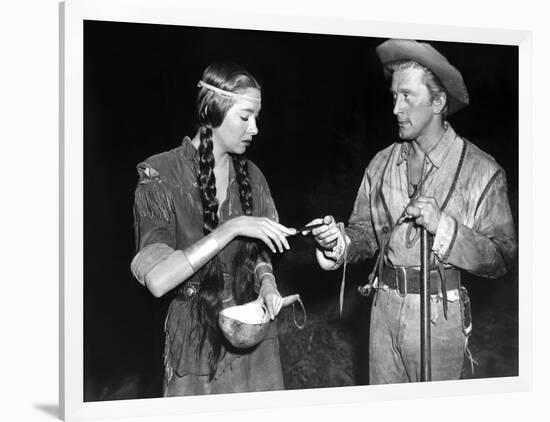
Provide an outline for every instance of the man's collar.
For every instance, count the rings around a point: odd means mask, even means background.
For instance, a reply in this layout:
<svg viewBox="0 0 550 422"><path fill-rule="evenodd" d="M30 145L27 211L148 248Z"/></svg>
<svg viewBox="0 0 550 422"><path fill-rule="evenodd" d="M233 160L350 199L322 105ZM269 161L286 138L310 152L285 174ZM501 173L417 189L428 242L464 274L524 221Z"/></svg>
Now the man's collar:
<svg viewBox="0 0 550 422"><path fill-rule="evenodd" d="M400 154L399 158L397 162L397 165L401 165L404 161L407 161L409 155L410 149L410 142L408 141L403 141L401 144Z"/></svg>
<svg viewBox="0 0 550 422"><path fill-rule="evenodd" d="M453 141L455 140L456 134L451 125L447 122L444 122L445 131L442 137L439 141L426 155L430 161L435 167L439 168L447 154ZM400 155L396 165L398 165L407 160L410 153L410 142L403 142L401 146Z"/></svg>
<svg viewBox="0 0 550 422"><path fill-rule="evenodd" d="M431 162L435 167L440 168L443 161L447 155L450 149L451 144L452 144L456 137L456 134L451 126L448 122L444 122L445 132L439 142L426 154Z"/></svg>

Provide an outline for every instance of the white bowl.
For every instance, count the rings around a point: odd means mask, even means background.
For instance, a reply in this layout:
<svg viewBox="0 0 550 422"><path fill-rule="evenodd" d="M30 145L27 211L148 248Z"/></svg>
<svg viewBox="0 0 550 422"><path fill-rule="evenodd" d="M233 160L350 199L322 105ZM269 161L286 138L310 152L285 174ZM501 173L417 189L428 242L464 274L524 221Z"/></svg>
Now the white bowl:
<svg viewBox="0 0 550 422"><path fill-rule="evenodd" d="M219 314L218 321L220 327L226 339L235 347L240 349L253 347L263 340L269 324L269 316L266 307L258 301L254 301L246 304L231 307L223 309Z"/></svg>

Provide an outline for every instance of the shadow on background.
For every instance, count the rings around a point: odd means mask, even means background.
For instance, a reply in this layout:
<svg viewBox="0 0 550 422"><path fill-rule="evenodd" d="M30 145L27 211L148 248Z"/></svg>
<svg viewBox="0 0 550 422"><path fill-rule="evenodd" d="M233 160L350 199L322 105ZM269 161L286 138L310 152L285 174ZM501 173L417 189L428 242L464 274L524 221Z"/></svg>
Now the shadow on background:
<svg viewBox="0 0 550 422"><path fill-rule="evenodd" d="M59 406L56 404L35 404L34 407L42 412L51 416L56 419L59 419Z"/></svg>

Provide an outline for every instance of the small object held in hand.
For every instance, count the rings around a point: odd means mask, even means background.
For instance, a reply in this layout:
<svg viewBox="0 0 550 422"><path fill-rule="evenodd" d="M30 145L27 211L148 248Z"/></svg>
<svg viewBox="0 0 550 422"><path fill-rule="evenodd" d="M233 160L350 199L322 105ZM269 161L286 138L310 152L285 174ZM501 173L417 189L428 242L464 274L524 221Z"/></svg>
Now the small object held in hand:
<svg viewBox="0 0 550 422"><path fill-rule="evenodd" d="M373 286L370 282L366 284L358 287L358 291L361 295L366 297L369 296L373 289Z"/></svg>
<svg viewBox="0 0 550 422"><path fill-rule="evenodd" d="M309 232L314 229L320 227L327 224L323 223L319 223L317 224L310 225L308 226L303 226L295 229L297 230L296 234L299 234L307 231L308 232Z"/></svg>
<svg viewBox="0 0 550 422"><path fill-rule="evenodd" d="M397 225L399 225L407 221L413 220L415 218L406 213L404 213L398 220L396 224Z"/></svg>

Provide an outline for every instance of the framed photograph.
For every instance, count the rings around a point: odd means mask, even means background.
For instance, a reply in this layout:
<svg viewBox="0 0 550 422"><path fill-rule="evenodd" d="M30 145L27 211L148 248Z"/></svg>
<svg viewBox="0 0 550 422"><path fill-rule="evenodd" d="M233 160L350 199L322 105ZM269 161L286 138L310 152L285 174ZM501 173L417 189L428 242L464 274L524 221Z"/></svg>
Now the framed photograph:
<svg viewBox="0 0 550 422"><path fill-rule="evenodd" d="M531 153L531 36L529 32L281 16L272 14L206 13L171 1L69 0L61 4L62 189L61 342L60 410L64 421L187 414L210 410L236 410L471 394L528 391L532 383L530 314L532 282L529 264L531 224L524 220L531 203L530 174L524 164ZM266 372L255 387L231 390L241 380L236 374L229 389L211 390L185 386L198 393L183 396L170 389L170 379L203 370L183 363L194 350L173 346L184 322L173 322L175 304L183 294L198 302L200 284L178 282L157 294L137 257L144 247L165 241L144 242L143 219L166 218L161 229L192 238L177 222L173 192L142 194L140 189L177 185L182 209L207 222L207 189L198 178L180 186L179 172L172 179L160 170L160 154L203 154L208 127L233 157L247 154L249 179L266 185L249 193L266 213L252 210L250 215L277 221L286 241L274 240L269 266L281 297L299 296L303 306L264 303L268 313L276 307L275 353L261 359ZM447 171L460 199L437 200L438 224L428 228L428 278L437 273L448 285L431 294L424 323L403 312L399 327L429 327L428 351L415 339L422 364L406 367L396 379L373 358L373 334L380 331L372 312L389 304L384 294L420 295L422 271L408 272L391 240L381 246L378 217L365 204L380 201L380 209L387 212L392 193L383 194L388 166L375 164L397 148L409 171L411 193L398 212L389 210L392 231L408 217L411 228L421 224L408 206L421 197L420 187L428 171ZM403 90L387 65L400 57L390 39L421 50L422 60L445 88L440 113L443 131L432 147L448 139L466 147L457 149L457 167L445 167L446 153L423 149L417 184L413 182L415 149L423 135L414 131L417 116L401 110L422 109L410 87ZM200 101L215 96L247 106L235 121L246 126L243 152L230 145L232 135L218 131L221 123L209 123L213 112ZM451 352L438 346L439 327L452 319L454 311L463 336L443 342L461 341L457 374L439 377L438 367L451 367ZM234 90L215 85L212 68L233 63L253 76L255 86ZM317 233L301 228L308 223L339 222L334 248L324 248ZM214 193L237 186L236 204L246 208L237 158L228 165L229 185L215 185ZM210 232L197 227L204 236L233 217L231 197L225 202L218 197ZM203 251L197 262L175 239L162 262L184 253L190 266L212 256ZM203 176L209 160L198 155L196 171ZM392 260L395 285L382 282ZM353 242L376 245L364 253L352 248ZM227 370L236 372L241 358L227 362ZM343 238L342 259L330 257L340 243ZM445 243L444 224L451 235L440 251L436 240ZM281 383L265 384L279 370ZM355 224L361 215L373 230ZM377 259L376 248L391 251ZM188 271L178 263L173 274ZM253 275L264 281L255 264ZM241 230L231 239L249 236ZM472 214L461 221L455 213ZM395 355L407 361L398 346ZM260 283L254 292L263 297ZM437 101L430 96L430 111ZM224 243L216 253L228 250Z"/></svg>

